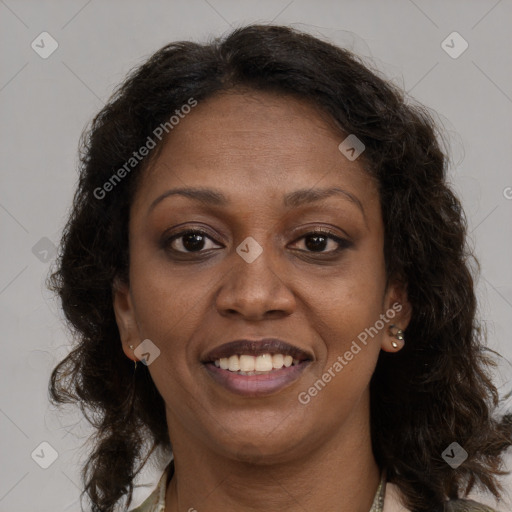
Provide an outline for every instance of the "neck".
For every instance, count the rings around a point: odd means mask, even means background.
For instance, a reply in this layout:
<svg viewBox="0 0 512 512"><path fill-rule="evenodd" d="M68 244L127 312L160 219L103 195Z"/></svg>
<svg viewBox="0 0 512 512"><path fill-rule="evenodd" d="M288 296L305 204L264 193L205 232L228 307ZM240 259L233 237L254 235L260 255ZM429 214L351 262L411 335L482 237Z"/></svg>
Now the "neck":
<svg viewBox="0 0 512 512"><path fill-rule="evenodd" d="M380 472L372 453L369 425L360 418L353 418L344 424L330 440L314 450L302 450L301 455L273 464L250 464L227 458L207 449L186 431L173 428L173 446L175 473L167 489L165 512L189 511L228 512L279 510L285 512L304 510L315 512L330 510L338 512L369 511L380 480Z"/></svg>

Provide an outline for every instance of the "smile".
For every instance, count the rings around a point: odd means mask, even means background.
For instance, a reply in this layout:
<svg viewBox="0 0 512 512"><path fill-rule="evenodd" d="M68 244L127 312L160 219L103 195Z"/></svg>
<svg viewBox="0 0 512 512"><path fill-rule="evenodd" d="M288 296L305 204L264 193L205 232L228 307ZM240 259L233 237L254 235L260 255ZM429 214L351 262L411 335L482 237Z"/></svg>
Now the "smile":
<svg viewBox="0 0 512 512"><path fill-rule="evenodd" d="M298 365L300 361L294 358L290 355L280 354L267 354L257 356L249 355L233 355L228 358L220 358L213 361L216 367L243 375L247 375L266 374L275 370L294 365Z"/></svg>
<svg viewBox="0 0 512 512"><path fill-rule="evenodd" d="M202 362L210 375L215 382L233 393L246 396L266 396L278 393L298 380L302 373L313 359L311 354L285 342L277 339L265 339L260 341L241 340L225 344L210 352Z"/></svg>

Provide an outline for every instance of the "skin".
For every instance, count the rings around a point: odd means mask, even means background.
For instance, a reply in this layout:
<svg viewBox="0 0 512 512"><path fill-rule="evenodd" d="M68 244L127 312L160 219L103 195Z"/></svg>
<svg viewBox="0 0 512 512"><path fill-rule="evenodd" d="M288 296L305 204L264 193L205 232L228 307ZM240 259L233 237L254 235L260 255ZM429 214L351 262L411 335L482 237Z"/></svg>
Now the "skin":
<svg viewBox="0 0 512 512"><path fill-rule="evenodd" d="M166 512L195 510L213 512L266 510L368 512L381 477L371 449L369 418L369 384L380 350L397 351L391 344L395 339L385 327L306 405L299 403L297 393L308 390L350 347L354 339L397 302L403 306L391 322L405 330L411 314L405 288L399 281L386 282L383 248L384 230L377 187L363 168L361 158L351 162L337 149L344 136L317 107L294 98L253 91L235 91L219 94L199 104L173 130L155 161L141 178L130 213L130 285L118 283L114 294L114 306L124 350L128 358L135 359L131 346L149 338L162 352L148 368L165 402L169 433L174 451L176 471L166 493ZM315 357L296 383L268 397L237 396L214 382L199 360L210 350L234 339L276 336L312 353ZM297 189L338 187L358 198L354 201L340 194L292 208L283 206L283 196ZM224 192L230 204L216 207L181 195L167 196L150 209L155 200L171 188L201 186ZM189 227L207 231L203 252L184 252L183 238L162 245L163 233L174 234ZM316 252L307 247L305 235L322 226L351 243L335 254L338 244L330 239ZM249 235L264 249L255 262L247 263L234 249Z"/></svg>

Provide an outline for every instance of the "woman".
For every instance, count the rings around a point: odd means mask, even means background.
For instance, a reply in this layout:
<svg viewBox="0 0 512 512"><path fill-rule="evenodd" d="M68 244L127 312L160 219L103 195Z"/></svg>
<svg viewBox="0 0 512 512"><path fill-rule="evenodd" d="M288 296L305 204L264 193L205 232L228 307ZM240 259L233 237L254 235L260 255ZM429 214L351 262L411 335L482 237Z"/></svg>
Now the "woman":
<svg viewBox="0 0 512 512"><path fill-rule="evenodd" d="M85 491L95 511L111 511L121 502L130 507L134 478L156 447L173 457L155 491L137 511L330 510L343 511L465 511L492 510L464 498L476 483L499 498L502 452L512 444L511 416L499 420L494 414L498 399L475 314L476 303L461 205L446 183L446 161L432 120L425 108L407 105L400 91L368 69L351 53L286 27L250 25L206 46L184 41L164 47L133 72L94 121L84 140L80 180L53 284L60 295L67 318L78 335L78 345L52 373L51 394L56 402L78 401L97 430L96 444L84 470Z"/></svg>

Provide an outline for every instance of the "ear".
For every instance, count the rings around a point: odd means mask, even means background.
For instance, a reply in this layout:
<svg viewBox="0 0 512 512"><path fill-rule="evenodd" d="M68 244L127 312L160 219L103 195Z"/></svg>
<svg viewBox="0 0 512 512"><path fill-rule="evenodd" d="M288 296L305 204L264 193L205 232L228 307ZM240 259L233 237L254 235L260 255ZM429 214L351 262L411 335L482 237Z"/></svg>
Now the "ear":
<svg viewBox="0 0 512 512"><path fill-rule="evenodd" d="M129 285L117 278L116 277L113 287L113 305L116 321L120 335L123 350L126 356L133 361L138 361L130 345L135 348L141 342L135 317L135 312L131 295Z"/></svg>
<svg viewBox="0 0 512 512"><path fill-rule="evenodd" d="M385 314L390 320L387 324L385 333L382 340L381 349L387 352L396 352L402 349L407 340L397 338L397 333L398 329L405 331L410 321L412 313L412 308L408 299L407 290L407 284L403 281L399 279L395 279L388 284L384 302ZM396 327L390 328L391 324Z"/></svg>

